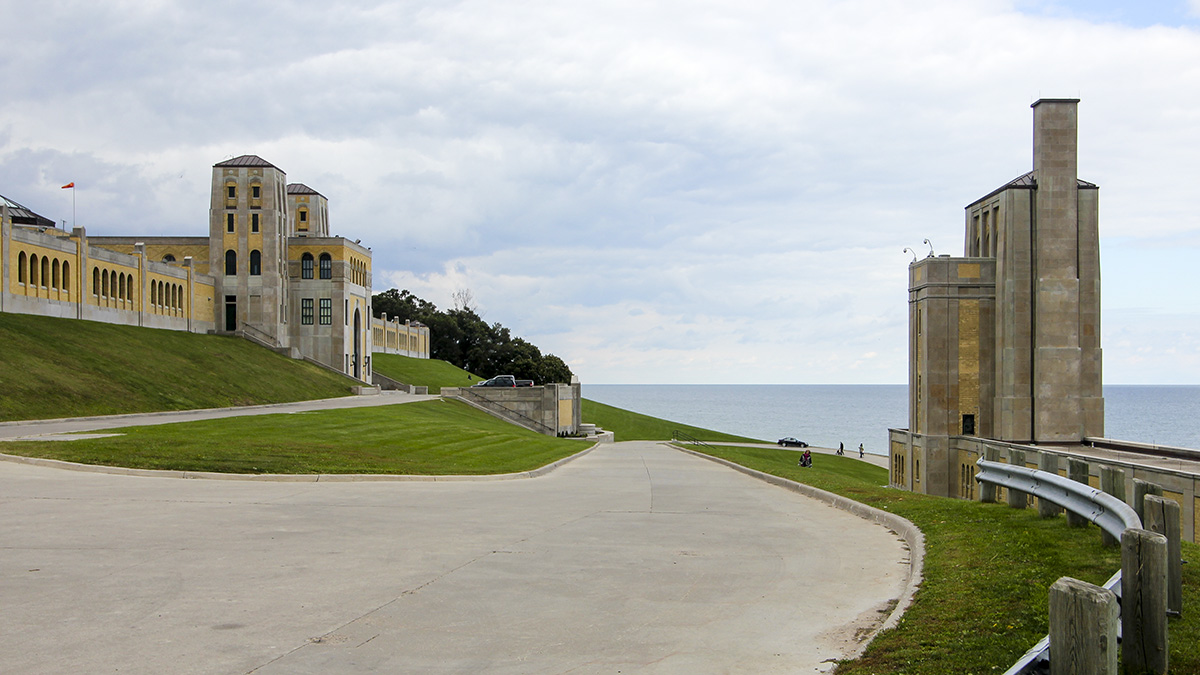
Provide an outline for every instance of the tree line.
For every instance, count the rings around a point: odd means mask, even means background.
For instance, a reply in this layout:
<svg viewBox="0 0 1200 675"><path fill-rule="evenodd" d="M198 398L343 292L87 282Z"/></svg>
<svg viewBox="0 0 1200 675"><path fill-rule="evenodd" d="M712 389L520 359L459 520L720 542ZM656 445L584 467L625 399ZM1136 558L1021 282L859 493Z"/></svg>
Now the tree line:
<svg viewBox="0 0 1200 675"><path fill-rule="evenodd" d="M562 359L552 354L542 354L539 348L519 337L512 336L510 330L499 323L488 324L475 312L469 291L455 293L456 308L440 311L435 305L404 290L392 289L372 296L373 315L380 319L384 313L391 320L420 322L430 328L430 356L484 377L510 373L519 379L529 379L538 384L553 383L570 383L573 373Z"/></svg>

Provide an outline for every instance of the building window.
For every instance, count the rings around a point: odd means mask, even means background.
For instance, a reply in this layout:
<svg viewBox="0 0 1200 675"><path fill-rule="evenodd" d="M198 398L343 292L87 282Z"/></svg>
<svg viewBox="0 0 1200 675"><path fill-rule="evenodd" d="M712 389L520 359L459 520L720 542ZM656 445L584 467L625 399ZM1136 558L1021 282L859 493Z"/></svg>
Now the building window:
<svg viewBox="0 0 1200 675"><path fill-rule="evenodd" d="M251 231L255 233L259 232L259 213L255 213L251 215Z"/></svg>
<svg viewBox="0 0 1200 675"><path fill-rule="evenodd" d="M301 279L313 279L313 273L314 259L311 253L304 253L301 260L302 268Z"/></svg>
<svg viewBox="0 0 1200 675"><path fill-rule="evenodd" d="M225 269L224 271L226 276L233 276L237 274L237 253L233 250L227 250L225 254Z"/></svg>
<svg viewBox="0 0 1200 675"><path fill-rule="evenodd" d="M261 185L252 185L251 188L252 193L251 196L254 199L261 199Z"/></svg>
<svg viewBox="0 0 1200 675"><path fill-rule="evenodd" d="M975 414L964 414L962 417L962 435L975 435Z"/></svg>
<svg viewBox="0 0 1200 675"><path fill-rule="evenodd" d="M235 200L237 196L236 191L236 185L228 184L226 187L226 198L229 200Z"/></svg>
<svg viewBox="0 0 1200 675"><path fill-rule="evenodd" d="M18 257L18 282L23 284L26 283L27 277L27 258L26 253L22 251Z"/></svg>
<svg viewBox="0 0 1200 675"><path fill-rule="evenodd" d="M330 254L326 253L322 253L319 258L320 268L320 279L332 279L332 260Z"/></svg>
<svg viewBox="0 0 1200 675"><path fill-rule="evenodd" d="M332 300L329 298L322 298L320 301L320 325L332 325Z"/></svg>
<svg viewBox="0 0 1200 675"><path fill-rule="evenodd" d="M308 212L306 208L301 208L298 213L299 217L299 223L307 223L308 219Z"/></svg>
<svg viewBox="0 0 1200 675"><path fill-rule="evenodd" d="M301 321L302 325L313 325L314 319L314 302L312 298L303 298L301 308Z"/></svg>
<svg viewBox="0 0 1200 675"><path fill-rule="evenodd" d="M249 274L252 276L257 276L261 275L261 252L258 250L251 250L250 255Z"/></svg>
<svg viewBox="0 0 1200 675"><path fill-rule="evenodd" d="M226 216L226 225L228 233L234 233L235 231L236 215L232 213L228 213Z"/></svg>
<svg viewBox="0 0 1200 675"><path fill-rule="evenodd" d="M93 276L92 285L93 293L97 298L100 297L101 283L100 272L99 268L93 268Z"/></svg>
<svg viewBox="0 0 1200 675"><path fill-rule="evenodd" d="M70 269L69 262L64 261L62 265L62 284L61 286L62 290L69 293L70 289Z"/></svg>
<svg viewBox="0 0 1200 675"><path fill-rule="evenodd" d="M176 262L176 258L173 254L167 253L162 258L162 262L168 263L172 263Z"/></svg>

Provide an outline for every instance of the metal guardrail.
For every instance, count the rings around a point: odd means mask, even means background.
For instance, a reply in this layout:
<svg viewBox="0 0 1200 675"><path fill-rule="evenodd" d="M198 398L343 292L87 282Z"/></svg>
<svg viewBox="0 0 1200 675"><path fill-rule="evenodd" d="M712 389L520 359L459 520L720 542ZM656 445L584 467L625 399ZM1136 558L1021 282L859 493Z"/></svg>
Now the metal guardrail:
<svg viewBox="0 0 1200 675"><path fill-rule="evenodd" d="M980 469L976 476L976 480L1035 496L1061 507L1092 522L1119 541L1125 528L1142 528L1141 521L1135 510L1123 501L1098 489L1056 474L1025 467L980 459L977 463ZM1050 641L1047 635L1033 647L1006 671L1004 675L1029 675L1049 673ZM1103 586L1121 599L1122 572L1118 571Z"/></svg>

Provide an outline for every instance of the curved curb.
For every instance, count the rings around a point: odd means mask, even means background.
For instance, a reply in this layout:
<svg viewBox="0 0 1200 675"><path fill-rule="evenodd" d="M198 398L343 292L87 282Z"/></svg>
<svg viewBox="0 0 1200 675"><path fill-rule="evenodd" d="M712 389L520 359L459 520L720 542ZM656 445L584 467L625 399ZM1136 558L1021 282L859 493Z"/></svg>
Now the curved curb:
<svg viewBox="0 0 1200 675"><path fill-rule="evenodd" d="M518 480L543 476L568 463L589 453L600 444L596 443L577 453L530 471L502 474L462 475L348 474L243 474L191 471L142 469L84 464L52 459L11 455L0 453L0 460L37 466L89 473L165 478L275 482L336 482L340 483L361 482L456 482Z"/></svg>
<svg viewBox="0 0 1200 675"><path fill-rule="evenodd" d="M909 574L896 605L886 619L846 657L857 658L877 635L896 626L910 604L923 579L923 563L925 552L923 533L910 521L897 515L847 498L827 491L743 466L730 461L667 443L680 451L718 463L770 484L784 488L815 499L887 528L905 541L910 551Z"/></svg>

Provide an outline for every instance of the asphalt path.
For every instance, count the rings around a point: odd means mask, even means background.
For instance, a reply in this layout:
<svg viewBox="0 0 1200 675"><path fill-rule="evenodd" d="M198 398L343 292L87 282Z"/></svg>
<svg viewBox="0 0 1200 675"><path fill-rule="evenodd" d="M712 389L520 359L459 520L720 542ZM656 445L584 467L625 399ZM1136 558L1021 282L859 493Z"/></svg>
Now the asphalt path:
<svg viewBox="0 0 1200 675"><path fill-rule="evenodd" d="M606 673L829 672L834 660L854 651L906 586L909 553L898 537L886 529L811 499L655 442L608 443L538 479L487 482L280 483L127 476L0 462L0 647L0 670L6 673Z"/></svg>

